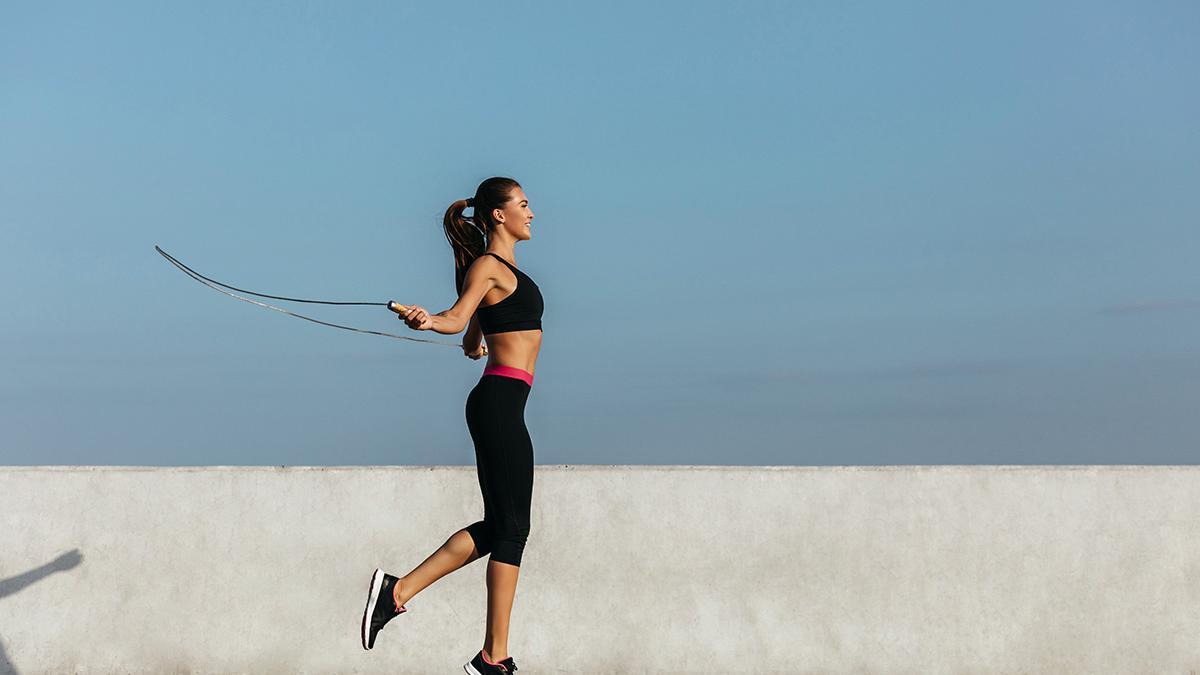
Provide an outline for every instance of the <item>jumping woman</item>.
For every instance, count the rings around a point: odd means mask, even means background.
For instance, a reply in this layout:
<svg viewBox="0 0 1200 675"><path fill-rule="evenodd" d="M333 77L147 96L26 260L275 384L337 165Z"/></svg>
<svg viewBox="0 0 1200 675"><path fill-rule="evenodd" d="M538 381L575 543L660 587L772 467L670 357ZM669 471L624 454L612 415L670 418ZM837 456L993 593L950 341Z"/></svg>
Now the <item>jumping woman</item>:
<svg viewBox="0 0 1200 675"><path fill-rule="evenodd" d="M440 578L490 553L486 571L487 623L482 649L463 668L470 675L514 672L518 668L508 652L509 621L524 547L529 532L534 463L532 442L524 421L525 405L531 389L542 333L543 300L537 285L515 265L514 244L530 239L533 214L521 186L511 178L493 177L481 182L473 198L455 201L445 213L443 226L454 252L458 298L451 308L430 316L422 306L411 306L399 316L411 329L456 334L466 329L462 344L465 355L473 359L488 356L481 378L466 398L465 417L475 450L478 480L484 503L484 518L457 531L416 568L400 578L376 569L371 580L361 630L364 649L371 649L386 622L406 611L405 602ZM462 216L466 206L475 209L472 217Z"/></svg>

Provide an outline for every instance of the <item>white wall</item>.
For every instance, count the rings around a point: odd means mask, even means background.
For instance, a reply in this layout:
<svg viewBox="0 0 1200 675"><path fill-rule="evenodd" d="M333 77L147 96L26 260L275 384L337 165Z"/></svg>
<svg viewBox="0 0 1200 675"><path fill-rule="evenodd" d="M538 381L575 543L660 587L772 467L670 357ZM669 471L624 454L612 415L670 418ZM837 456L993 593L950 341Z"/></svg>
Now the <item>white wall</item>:
<svg viewBox="0 0 1200 675"><path fill-rule="evenodd" d="M509 649L522 673L730 673L1185 672L1200 665L1200 467L1044 466L754 467L537 466L531 529L512 618ZM477 561L426 589L381 633L374 651L362 651L357 632L369 576L376 564L400 575L419 563L454 531L483 516L474 467L0 467L0 668L23 673L453 673L483 645L486 559Z"/></svg>

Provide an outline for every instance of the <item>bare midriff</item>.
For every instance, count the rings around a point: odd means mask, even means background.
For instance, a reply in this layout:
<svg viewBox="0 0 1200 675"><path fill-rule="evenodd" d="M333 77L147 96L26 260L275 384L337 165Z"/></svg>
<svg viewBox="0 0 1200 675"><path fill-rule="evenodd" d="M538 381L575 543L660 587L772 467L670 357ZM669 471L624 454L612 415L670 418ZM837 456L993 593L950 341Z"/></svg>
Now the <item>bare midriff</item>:
<svg viewBox="0 0 1200 675"><path fill-rule="evenodd" d="M518 331L495 333L483 336L487 344L488 354L486 366L504 366L518 368L533 375L542 337L542 330L524 330Z"/></svg>

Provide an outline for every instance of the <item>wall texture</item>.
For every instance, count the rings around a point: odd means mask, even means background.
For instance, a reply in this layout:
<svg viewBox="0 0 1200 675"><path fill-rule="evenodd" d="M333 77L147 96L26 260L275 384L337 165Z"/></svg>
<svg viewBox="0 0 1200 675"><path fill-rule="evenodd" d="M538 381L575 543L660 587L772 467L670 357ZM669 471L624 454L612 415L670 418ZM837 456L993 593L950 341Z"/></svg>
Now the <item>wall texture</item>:
<svg viewBox="0 0 1200 675"><path fill-rule="evenodd" d="M514 607L509 649L522 673L1125 673L1200 672L1200 467L1120 466L676 467L634 466L537 466L531 529ZM482 646L486 560L479 560L427 588L381 634L374 650L362 651L357 634L369 576L375 566L405 574L458 529L483 516L474 467L0 467L0 673L453 673Z"/></svg>

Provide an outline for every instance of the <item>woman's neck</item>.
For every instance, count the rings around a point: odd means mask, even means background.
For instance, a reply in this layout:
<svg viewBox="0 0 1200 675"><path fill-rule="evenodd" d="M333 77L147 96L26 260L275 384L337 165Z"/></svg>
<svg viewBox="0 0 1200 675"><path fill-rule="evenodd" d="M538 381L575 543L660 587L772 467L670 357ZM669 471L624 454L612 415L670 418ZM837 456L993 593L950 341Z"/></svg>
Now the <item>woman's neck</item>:
<svg viewBox="0 0 1200 675"><path fill-rule="evenodd" d="M498 245L494 245L487 248L486 252L495 254L500 256L510 263L515 265L515 254L514 247L508 247L507 250Z"/></svg>

